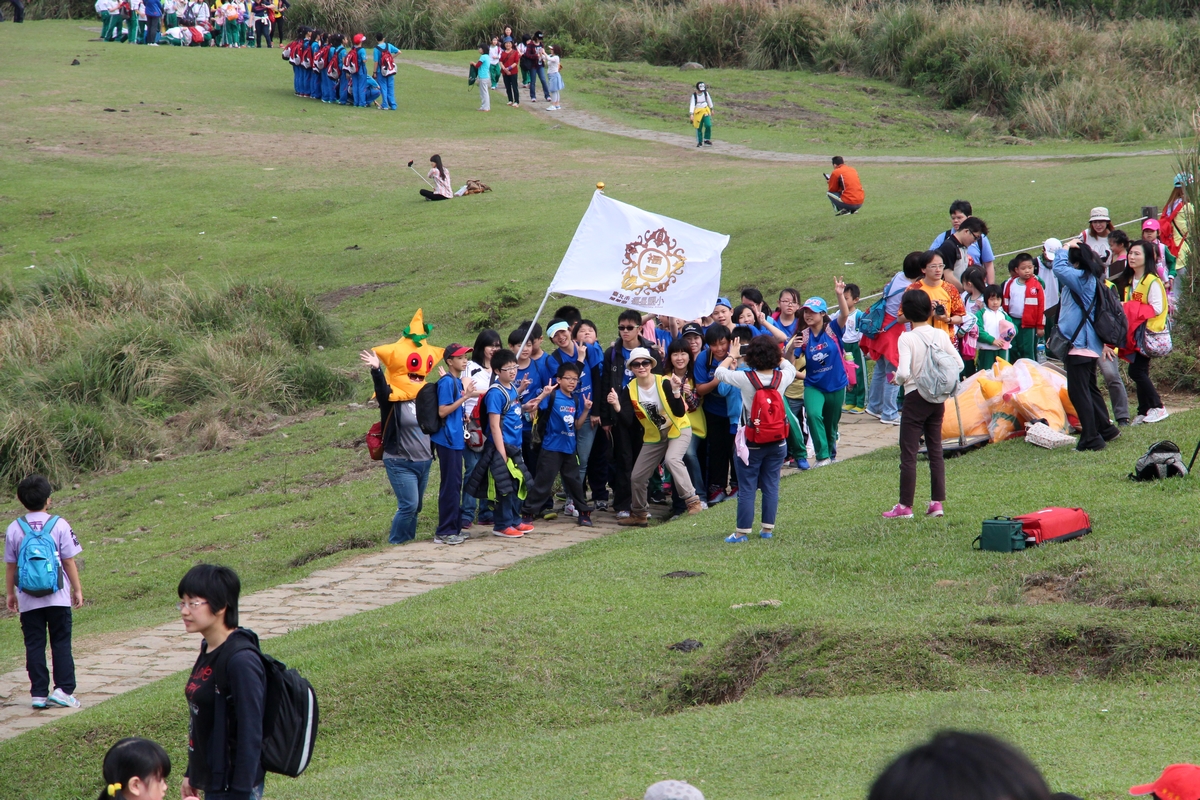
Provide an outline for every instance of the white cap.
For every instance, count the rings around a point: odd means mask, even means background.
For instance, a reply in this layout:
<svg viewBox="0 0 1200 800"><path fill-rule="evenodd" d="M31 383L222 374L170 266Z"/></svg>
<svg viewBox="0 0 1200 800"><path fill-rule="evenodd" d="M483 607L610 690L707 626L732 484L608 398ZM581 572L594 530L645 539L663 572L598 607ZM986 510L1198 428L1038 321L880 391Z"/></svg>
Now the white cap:
<svg viewBox="0 0 1200 800"><path fill-rule="evenodd" d="M672 780L665 780L652 785L645 791L644 800L705 800L700 790L684 781Z"/></svg>
<svg viewBox="0 0 1200 800"><path fill-rule="evenodd" d="M1062 249L1063 245L1059 239L1051 237L1046 240L1043 245L1043 251L1048 255L1052 256Z"/></svg>
<svg viewBox="0 0 1200 800"><path fill-rule="evenodd" d="M634 347L631 351L626 363L630 364L636 361L642 360L646 360L650 362L652 368L657 367L657 361L652 355L648 349L643 347Z"/></svg>

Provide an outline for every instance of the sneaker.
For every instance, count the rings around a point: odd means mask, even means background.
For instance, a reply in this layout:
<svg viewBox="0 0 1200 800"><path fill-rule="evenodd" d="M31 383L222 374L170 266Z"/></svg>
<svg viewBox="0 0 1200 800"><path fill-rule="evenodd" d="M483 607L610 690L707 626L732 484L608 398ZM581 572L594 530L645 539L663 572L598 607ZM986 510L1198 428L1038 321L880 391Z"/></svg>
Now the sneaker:
<svg viewBox="0 0 1200 800"><path fill-rule="evenodd" d="M913 511L911 507L896 504L891 510L882 513L884 519L909 519L913 518Z"/></svg>
<svg viewBox="0 0 1200 800"><path fill-rule="evenodd" d="M720 489L712 488L709 492L707 500L708 505L711 506L721 503L727 499L726 493Z"/></svg>
<svg viewBox="0 0 1200 800"><path fill-rule="evenodd" d="M616 515L618 521L629 518L631 513L628 511L619 511Z"/></svg>
<svg viewBox="0 0 1200 800"><path fill-rule="evenodd" d="M738 534L736 532L725 538L724 541L731 544L744 543L748 542L748 536L743 534Z"/></svg>
<svg viewBox="0 0 1200 800"><path fill-rule="evenodd" d="M534 526L528 522L523 522L516 526L516 529L522 533L528 533L534 531Z"/></svg>
<svg viewBox="0 0 1200 800"><path fill-rule="evenodd" d="M657 494L650 496L649 501L655 505L665 506L670 504L670 503L665 494Z"/></svg>
<svg viewBox="0 0 1200 800"><path fill-rule="evenodd" d="M461 530L459 535L463 541L471 539L471 535L469 531L465 530Z"/></svg>
<svg viewBox="0 0 1200 800"><path fill-rule="evenodd" d="M864 409L864 411L867 415L871 416L877 419L882 419L881 414L873 411L868 408Z"/></svg>
<svg viewBox="0 0 1200 800"><path fill-rule="evenodd" d="M578 517L580 515L572 501L568 501L564 506L563 511L564 516L573 517Z"/></svg>
<svg viewBox="0 0 1200 800"><path fill-rule="evenodd" d="M554 498L561 501L566 501L570 499L565 490L554 493Z"/></svg>
<svg viewBox="0 0 1200 800"><path fill-rule="evenodd" d="M856 406L849 409L848 413L855 415L861 415L865 413L865 408Z"/></svg>
<svg viewBox="0 0 1200 800"><path fill-rule="evenodd" d="M738 488L736 484L732 484L729 488L727 495L727 497L731 499L736 497L738 493Z"/></svg>
<svg viewBox="0 0 1200 800"><path fill-rule="evenodd" d="M1169 413L1163 406L1158 408L1152 409L1146 414L1144 421L1146 423L1155 423L1164 420L1169 417Z"/></svg>
<svg viewBox="0 0 1200 800"><path fill-rule="evenodd" d="M712 141L707 139L703 142L705 146L712 146Z"/></svg>
<svg viewBox="0 0 1200 800"><path fill-rule="evenodd" d="M880 418L880 423L885 425L898 426L901 424L900 418L898 417L894 419L886 419Z"/></svg>
<svg viewBox="0 0 1200 800"><path fill-rule="evenodd" d="M701 148L702 147L702 143L698 142L696 146L697 148Z"/></svg>
<svg viewBox="0 0 1200 800"><path fill-rule="evenodd" d="M842 413L849 413L853 410L854 406L844 403L842 407Z"/></svg>
<svg viewBox="0 0 1200 800"><path fill-rule="evenodd" d="M524 536L524 533L513 527L502 530L493 530L493 535L504 538L520 538Z"/></svg>
<svg viewBox="0 0 1200 800"><path fill-rule="evenodd" d="M542 515L542 520L549 521L555 520L559 517L556 511L550 510L546 510Z"/></svg>
<svg viewBox="0 0 1200 800"><path fill-rule="evenodd" d="M590 527L594 527L589 513L583 513L578 515L578 519L577 524L581 526Z"/></svg>
<svg viewBox="0 0 1200 800"><path fill-rule="evenodd" d="M806 471L811 469L811 465L806 457L798 460L797 465L798 469L802 471Z"/></svg>
<svg viewBox="0 0 1200 800"><path fill-rule="evenodd" d="M606 500L595 500L593 503L594 509L597 511L609 511L609 505Z"/></svg>
<svg viewBox="0 0 1200 800"><path fill-rule="evenodd" d="M765 530L760 531L759 535L761 539L773 539L773 531L763 529Z"/></svg>
<svg viewBox="0 0 1200 800"><path fill-rule="evenodd" d="M1122 428L1125 427L1129 427L1131 424L1129 419L1122 419L1117 421L1117 426Z"/></svg>
<svg viewBox="0 0 1200 800"><path fill-rule="evenodd" d="M832 462L832 460L828 458L818 460L815 466L819 468L820 467L829 466Z"/></svg>
<svg viewBox="0 0 1200 800"><path fill-rule="evenodd" d="M462 544L465 541L462 535L458 534L448 534L440 536L435 535L434 540L435 544L456 545Z"/></svg>
<svg viewBox="0 0 1200 800"><path fill-rule="evenodd" d="M1139 414L1134 417L1130 424L1133 426L1136 426L1142 424L1146 421L1146 415Z"/></svg>
<svg viewBox="0 0 1200 800"><path fill-rule="evenodd" d="M48 698L48 702L63 707L81 709L81 703L75 697L64 692L60 688L56 688Z"/></svg>
<svg viewBox="0 0 1200 800"><path fill-rule="evenodd" d="M47 709L47 698L43 697L33 697L31 705L35 709Z"/></svg>
<svg viewBox="0 0 1200 800"><path fill-rule="evenodd" d="M931 501L927 508L926 517L944 517L943 503L936 501Z"/></svg>

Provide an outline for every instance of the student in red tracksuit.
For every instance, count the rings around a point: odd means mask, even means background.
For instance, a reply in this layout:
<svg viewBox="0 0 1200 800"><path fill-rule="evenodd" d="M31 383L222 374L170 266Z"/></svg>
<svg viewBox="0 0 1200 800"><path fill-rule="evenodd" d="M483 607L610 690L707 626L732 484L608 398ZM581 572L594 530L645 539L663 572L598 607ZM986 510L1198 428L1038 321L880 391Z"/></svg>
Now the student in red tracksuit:
<svg viewBox="0 0 1200 800"><path fill-rule="evenodd" d="M1034 258L1026 253L1020 253L1009 262L1009 270L1012 277L1004 284L1003 293L1005 308L1009 315L1017 324L1017 332L1011 344L1010 353L1012 360L1023 358L1036 359L1036 338L1044 333L1045 289L1034 274Z"/></svg>

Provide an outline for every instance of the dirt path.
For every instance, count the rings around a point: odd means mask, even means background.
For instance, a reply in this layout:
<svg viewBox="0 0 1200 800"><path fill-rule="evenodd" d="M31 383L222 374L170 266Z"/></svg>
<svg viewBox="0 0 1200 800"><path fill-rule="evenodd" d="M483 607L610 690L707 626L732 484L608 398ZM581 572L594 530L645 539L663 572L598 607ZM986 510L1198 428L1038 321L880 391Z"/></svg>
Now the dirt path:
<svg viewBox="0 0 1200 800"><path fill-rule="evenodd" d="M320 570L300 581L260 591L243 598L240 610L242 622L266 640L317 623L330 621L400 602L406 598L481 574L496 572L526 558L620 531L611 513L596 513L594 528L581 528L570 517L537 524L535 532L519 540L501 540L478 528L473 538L454 548L423 540L351 560L329 569ZM187 634L177 620L153 628L76 640L75 657L78 686L76 695L86 708L191 667L198 651L199 637ZM29 700L29 684L24 668L0 674L0 740L10 739L75 711L64 709L32 710ZM843 418L838 454L842 460L896 444L899 428L879 424L875 419L864 415Z"/></svg>
<svg viewBox="0 0 1200 800"><path fill-rule="evenodd" d="M555 112L546 112L543 104L522 104L522 107L539 116L581 129L696 150L694 136L627 127L587 111L568 108ZM853 161L864 163L935 163L939 164L997 162L1028 162L1171 155L1172 150L1145 150L1130 152L1109 152L1096 154L969 156L926 157L922 156L854 156ZM712 146L703 150L739 158L786 163L828 163L830 156L823 154L790 153L759 150L742 145L716 141ZM464 75L462 68L408 59L397 59L401 63L460 78ZM503 95L494 95L498 100Z"/></svg>

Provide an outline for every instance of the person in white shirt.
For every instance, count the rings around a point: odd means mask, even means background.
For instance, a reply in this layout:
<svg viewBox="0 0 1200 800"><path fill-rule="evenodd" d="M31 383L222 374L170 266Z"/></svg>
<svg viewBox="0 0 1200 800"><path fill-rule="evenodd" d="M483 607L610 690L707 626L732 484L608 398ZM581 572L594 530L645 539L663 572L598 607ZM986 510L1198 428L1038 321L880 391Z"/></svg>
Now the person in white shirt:
<svg viewBox="0 0 1200 800"><path fill-rule="evenodd" d="M706 84L702 81L696 84L696 91L692 93L689 108L689 121L691 121L696 132L697 142L697 148L706 145L711 146L711 120L713 109L713 103Z"/></svg>
<svg viewBox="0 0 1200 800"><path fill-rule="evenodd" d="M945 410L944 403L931 403L918 392L917 380L927 366L930 348L936 348L950 355L958 364L956 372L961 372L963 365L961 357L946 331L929 324L933 309L929 295L919 290L908 290L902 298L902 313L913 328L901 335L898 342L899 358L894 380L904 388L904 403L901 413L900 438L900 496L898 504L882 515L886 519L912 519L915 494L917 456L922 435L925 441L931 476L931 499L925 516L941 518L946 495L945 472L942 445L942 427Z"/></svg>

